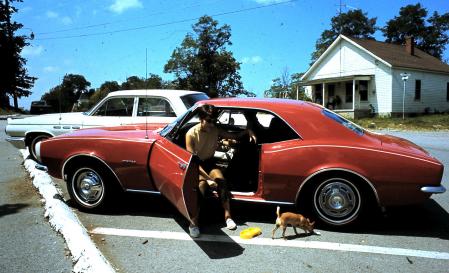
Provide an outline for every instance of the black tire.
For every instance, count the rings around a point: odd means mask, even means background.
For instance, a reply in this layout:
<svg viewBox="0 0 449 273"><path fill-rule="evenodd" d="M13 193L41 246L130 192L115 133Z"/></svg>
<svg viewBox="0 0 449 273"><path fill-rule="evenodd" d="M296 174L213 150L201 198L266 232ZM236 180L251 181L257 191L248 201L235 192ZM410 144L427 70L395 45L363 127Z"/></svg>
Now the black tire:
<svg viewBox="0 0 449 273"><path fill-rule="evenodd" d="M108 171L103 167L96 164L86 166L78 166L69 172L67 179L67 189L71 198L76 206L82 210L87 211L98 211L104 209L108 200L112 197L114 191L114 187ZM107 180L110 183L106 183Z"/></svg>
<svg viewBox="0 0 449 273"><path fill-rule="evenodd" d="M354 223L359 219L364 203L365 198L362 194L362 190L357 185L357 184L346 178L342 177L329 177L322 180L312 189L312 207L315 214L320 220L328 225L336 227L345 226Z"/></svg>
<svg viewBox="0 0 449 273"><path fill-rule="evenodd" d="M37 158L36 155L36 144L51 137L50 135L44 134L40 134L35 136L31 139L29 146L28 144L28 148L29 152L31 159L32 159L40 163Z"/></svg>

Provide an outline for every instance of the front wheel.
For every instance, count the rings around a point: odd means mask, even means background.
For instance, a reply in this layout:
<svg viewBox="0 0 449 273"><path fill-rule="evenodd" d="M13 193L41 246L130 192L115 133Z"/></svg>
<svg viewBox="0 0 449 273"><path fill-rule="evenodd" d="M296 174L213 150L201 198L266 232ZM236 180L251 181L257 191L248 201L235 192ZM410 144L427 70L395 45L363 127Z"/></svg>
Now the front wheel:
<svg viewBox="0 0 449 273"><path fill-rule="evenodd" d="M29 152L32 158L33 159L37 161L38 161L36 154L36 145L40 142L49 138L51 137L48 135L42 134L34 137L31 141L29 147L28 145Z"/></svg>
<svg viewBox="0 0 449 273"><path fill-rule="evenodd" d="M105 183L106 173L100 168L83 167L79 167L70 174L67 180L67 186L69 194L71 198L81 209L90 210L96 210L104 207L105 200L106 194L109 193Z"/></svg>
<svg viewBox="0 0 449 273"><path fill-rule="evenodd" d="M317 216L324 222L333 226L342 226L354 222L359 217L362 206L362 196L358 187L347 179L334 177L321 182L313 189L313 209Z"/></svg>

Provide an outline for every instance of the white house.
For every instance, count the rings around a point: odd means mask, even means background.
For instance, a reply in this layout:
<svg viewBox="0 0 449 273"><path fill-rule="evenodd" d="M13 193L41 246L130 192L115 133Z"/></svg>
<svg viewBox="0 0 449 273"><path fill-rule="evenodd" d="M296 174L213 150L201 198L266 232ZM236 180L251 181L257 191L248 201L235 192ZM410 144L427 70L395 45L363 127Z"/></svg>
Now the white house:
<svg viewBox="0 0 449 273"><path fill-rule="evenodd" d="M361 40L340 35L302 77L303 84L306 88L306 92L312 100L343 114L354 117L363 116L372 112L381 115L393 115L402 114L403 110L407 114L440 111L449 111L449 66L436 58L414 47L413 37L408 39L406 45L397 45L370 40ZM404 90L404 82L401 77L401 73L408 73L408 78L405 82L405 93Z"/></svg>

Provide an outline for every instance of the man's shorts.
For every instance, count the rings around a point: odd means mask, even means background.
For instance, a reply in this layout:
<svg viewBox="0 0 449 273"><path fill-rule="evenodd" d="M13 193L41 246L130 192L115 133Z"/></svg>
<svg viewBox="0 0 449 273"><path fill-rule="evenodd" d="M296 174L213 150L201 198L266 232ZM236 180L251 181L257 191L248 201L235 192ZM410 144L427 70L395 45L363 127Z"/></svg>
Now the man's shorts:
<svg viewBox="0 0 449 273"><path fill-rule="evenodd" d="M213 169L217 169L216 162L217 161L213 158L212 158L202 161L201 160L199 164L207 174L211 174L210 173Z"/></svg>

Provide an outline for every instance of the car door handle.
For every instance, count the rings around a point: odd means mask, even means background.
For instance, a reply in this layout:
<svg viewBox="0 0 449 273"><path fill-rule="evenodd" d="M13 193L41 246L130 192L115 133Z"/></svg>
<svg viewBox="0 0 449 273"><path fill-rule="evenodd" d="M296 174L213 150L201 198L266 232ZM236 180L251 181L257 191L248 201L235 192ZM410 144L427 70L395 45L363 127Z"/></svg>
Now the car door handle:
<svg viewBox="0 0 449 273"><path fill-rule="evenodd" d="M185 170L187 166L187 164L183 162L178 162L178 167L179 165L180 169Z"/></svg>

